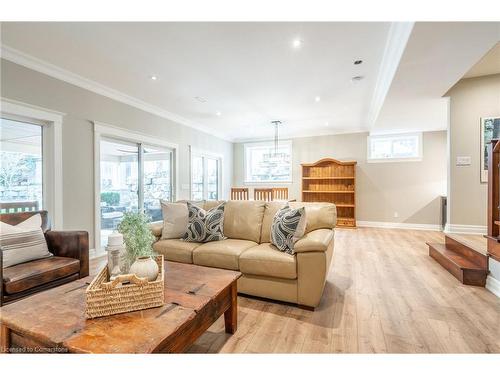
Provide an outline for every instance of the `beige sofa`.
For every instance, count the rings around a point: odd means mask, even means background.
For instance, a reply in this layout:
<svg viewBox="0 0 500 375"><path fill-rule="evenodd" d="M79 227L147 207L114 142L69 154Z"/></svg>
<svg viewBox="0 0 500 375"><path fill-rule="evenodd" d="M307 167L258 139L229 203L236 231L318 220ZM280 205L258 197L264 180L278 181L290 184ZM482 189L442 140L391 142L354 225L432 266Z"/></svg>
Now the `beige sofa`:
<svg viewBox="0 0 500 375"><path fill-rule="evenodd" d="M227 240L204 243L193 243L176 239L160 240L163 222L151 223L152 230L157 239L153 246L155 251L163 255L167 260L227 269L238 270L243 274L238 283L238 292L254 296L263 297L297 304L313 308L319 305L333 253L334 239L334 228L336 221L336 206L329 203L313 203L291 202L290 207L295 208L304 206L306 210L306 234L295 245L295 256L277 250L270 242L270 229L273 217L277 211L285 203L279 202L243 201L228 201L225 206L224 221L224 233ZM221 202L208 201L199 204L205 209L209 209Z"/></svg>

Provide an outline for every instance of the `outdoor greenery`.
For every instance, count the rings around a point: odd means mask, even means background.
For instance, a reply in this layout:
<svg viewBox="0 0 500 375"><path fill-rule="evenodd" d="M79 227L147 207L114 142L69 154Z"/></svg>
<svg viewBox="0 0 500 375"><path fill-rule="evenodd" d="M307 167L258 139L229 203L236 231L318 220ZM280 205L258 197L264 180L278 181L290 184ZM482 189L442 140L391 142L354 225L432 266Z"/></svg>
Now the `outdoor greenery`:
<svg viewBox="0 0 500 375"><path fill-rule="evenodd" d="M117 192L102 192L101 195L101 202L105 202L107 206L115 206L119 205L120 201L120 194Z"/></svg>
<svg viewBox="0 0 500 375"><path fill-rule="evenodd" d="M138 257L155 255L152 246L155 239L149 227L149 217L141 212L126 212L123 217L117 228L119 232L123 235L126 248L126 258L129 266L133 264Z"/></svg>

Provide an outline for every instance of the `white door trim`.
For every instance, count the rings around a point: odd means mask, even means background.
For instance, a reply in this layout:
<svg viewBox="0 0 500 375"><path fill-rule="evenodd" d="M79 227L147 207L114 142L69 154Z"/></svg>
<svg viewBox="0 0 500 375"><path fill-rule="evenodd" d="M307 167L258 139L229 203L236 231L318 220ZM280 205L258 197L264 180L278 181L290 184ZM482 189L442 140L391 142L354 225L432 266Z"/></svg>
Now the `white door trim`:
<svg viewBox="0 0 500 375"><path fill-rule="evenodd" d="M53 229L63 229L63 177L62 154L62 125L64 113L59 112L44 108L2 97L0 101L0 113L35 121L42 124L43 128L42 146L43 148L43 193L44 207L49 213L51 220Z"/></svg>

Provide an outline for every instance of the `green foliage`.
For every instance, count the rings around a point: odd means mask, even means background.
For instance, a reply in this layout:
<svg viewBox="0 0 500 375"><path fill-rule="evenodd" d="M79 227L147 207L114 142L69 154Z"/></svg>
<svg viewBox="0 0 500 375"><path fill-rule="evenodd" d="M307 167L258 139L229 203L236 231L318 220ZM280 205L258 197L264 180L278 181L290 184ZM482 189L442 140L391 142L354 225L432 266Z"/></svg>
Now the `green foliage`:
<svg viewBox="0 0 500 375"><path fill-rule="evenodd" d="M120 200L120 194L117 192L102 192L101 195L101 202L105 202L107 205L108 206L116 206L119 204Z"/></svg>
<svg viewBox="0 0 500 375"><path fill-rule="evenodd" d="M123 234L124 240L126 247L126 259L129 265L132 265L135 260L139 257L146 256L150 256L155 255L152 246L155 239L149 227L149 220L148 216L140 212L128 212L124 214L122 221L119 224L117 228L120 233Z"/></svg>

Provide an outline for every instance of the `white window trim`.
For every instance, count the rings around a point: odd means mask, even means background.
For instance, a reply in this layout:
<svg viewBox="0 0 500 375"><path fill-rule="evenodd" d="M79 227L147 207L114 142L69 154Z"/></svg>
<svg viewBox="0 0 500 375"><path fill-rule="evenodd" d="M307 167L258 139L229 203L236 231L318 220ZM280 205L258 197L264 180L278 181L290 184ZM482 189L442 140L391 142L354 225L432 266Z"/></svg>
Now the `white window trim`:
<svg viewBox="0 0 500 375"><path fill-rule="evenodd" d="M43 126L42 146L43 152L43 184L42 188L43 194L43 209L48 211L53 229L63 229L63 184L62 151L62 124L65 113L63 113L40 107L2 97L0 101L1 107L1 114L5 116L17 117L21 120L31 120Z"/></svg>
<svg viewBox="0 0 500 375"><path fill-rule="evenodd" d="M100 143L102 137L109 137L129 142L138 143L143 143L151 146L166 147L172 149L173 153L173 161L172 165L174 169L172 175L173 180L172 187L172 199L174 202L177 198L179 190L179 180L178 175L179 171L178 164L178 153L179 147L177 144L158 138L149 136L142 133L117 127L103 122L94 121L94 211L94 247L97 252L101 251L100 238L101 225L100 214Z"/></svg>
<svg viewBox="0 0 500 375"><path fill-rule="evenodd" d="M192 146L189 146L190 157L189 162L189 195L190 199L194 199L192 197L192 162L193 156L210 157L208 158L217 159L219 162L218 177L219 181L218 188L218 200L222 200L225 195L225 192L223 180L224 175L223 172L224 158L222 154L212 152L196 148ZM205 189L206 182L204 179L204 193L206 192Z"/></svg>
<svg viewBox="0 0 500 375"><path fill-rule="evenodd" d="M394 134L372 135L367 137L367 163L379 163L402 162L417 162L423 160L423 136L421 131L416 133L400 133ZM418 136L418 157L398 158L371 158L371 140L374 139L396 137L403 137L406 136Z"/></svg>
<svg viewBox="0 0 500 375"><path fill-rule="evenodd" d="M256 181L248 180L247 177L248 160L247 159L247 148L252 147L265 146L274 145L273 141L257 142L250 142L244 143L243 157L244 159L244 185L255 185L259 186L264 185L286 185L293 184L293 144L292 140L280 140L278 145L289 145L292 160L292 164L290 172L290 179L283 181Z"/></svg>

